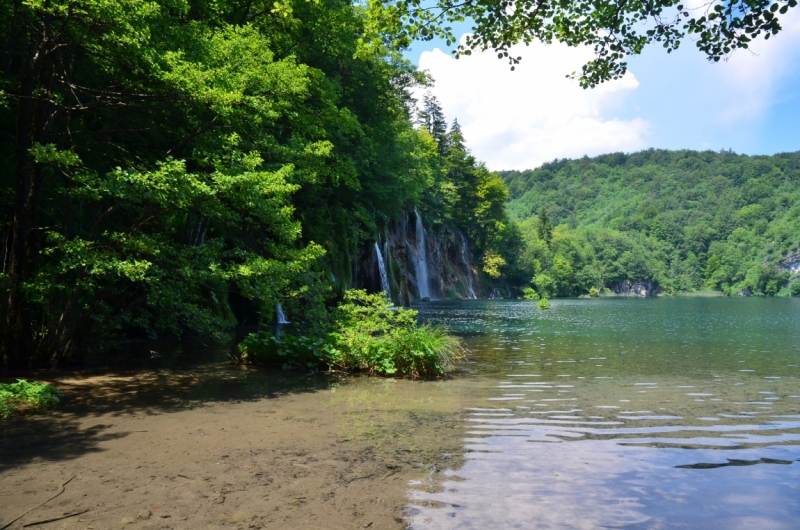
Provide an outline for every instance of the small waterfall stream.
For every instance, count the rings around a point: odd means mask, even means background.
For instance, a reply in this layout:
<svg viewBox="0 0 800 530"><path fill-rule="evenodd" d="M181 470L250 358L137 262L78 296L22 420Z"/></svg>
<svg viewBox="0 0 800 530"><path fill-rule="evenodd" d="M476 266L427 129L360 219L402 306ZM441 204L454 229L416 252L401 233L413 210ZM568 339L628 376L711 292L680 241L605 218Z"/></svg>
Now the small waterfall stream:
<svg viewBox="0 0 800 530"><path fill-rule="evenodd" d="M417 245L416 262L417 281L420 298L430 298L428 271L426 240L426 235L420 213L415 205L414 210L416 218L416 247Z"/></svg>
<svg viewBox="0 0 800 530"><path fill-rule="evenodd" d="M276 316L277 324L288 324L290 323L286 318L282 308L282 304L276 304L275 308L276 310Z"/></svg>
<svg viewBox="0 0 800 530"><path fill-rule="evenodd" d="M391 292L388 277L386 266L383 256L381 252L379 243L377 241L375 244L375 249L377 257L380 275L381 286L382 290L386 293L386 295L391 297Z"/></svg>
<svg viewBox="0 0 800 530"><path fill-rule="evenodd" d="M474 291L473 277L473 273L469 263L467 255L468 243L466 238L463 232L459 231L459 236L460 234L462 244L461 251L462 259L463 263L467 270L468 292L470 299L478 299Z"/></svg>

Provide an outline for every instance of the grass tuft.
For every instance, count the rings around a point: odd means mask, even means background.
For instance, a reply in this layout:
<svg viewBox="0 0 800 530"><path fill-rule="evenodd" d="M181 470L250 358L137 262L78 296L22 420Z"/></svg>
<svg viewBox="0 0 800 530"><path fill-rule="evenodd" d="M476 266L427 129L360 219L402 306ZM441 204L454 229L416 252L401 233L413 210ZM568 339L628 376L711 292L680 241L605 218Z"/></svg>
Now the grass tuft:
<svg viewBox="0 0 800 530"><path fill-rule="evenodd" d="M61 401L63 394L53 386L38 382L29 382L20 378L16 383L6 384L0 384L0 418L7 418L16 413L24 413L44 410L52 407Z"/></svg>

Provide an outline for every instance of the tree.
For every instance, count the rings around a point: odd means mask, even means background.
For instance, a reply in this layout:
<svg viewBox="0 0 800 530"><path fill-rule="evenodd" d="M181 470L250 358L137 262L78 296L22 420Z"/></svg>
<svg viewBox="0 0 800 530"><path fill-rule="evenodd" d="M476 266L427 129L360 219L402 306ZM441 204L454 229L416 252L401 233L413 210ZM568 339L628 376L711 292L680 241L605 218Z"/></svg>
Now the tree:
<svg viewBox="0 0 800 530"><path fill-rule="evenodd" d="M513 2L493 0L467 0L463 2L412 0L384 1L372 0L370 7L374 27L399 35L394 41L406 45L415 39L428 40L441 37L450 46L458 41L447 24L469 20L473 23L472 31L454 51L456 56L469 55L474 51L493 50L499 58L508 60L512 69L521 59L509 54L513 44L539 41L547 44L557 41L573 46L589 45L594 48L595 58L582 67L579 79L582 87L593 87L600 83L621 77L627 70L626 58L631 55L638 55L649 45L660 44L670 52L677 49L685 38L692 37L701 52L711 61L719 61L738 49L747 49L752 40L761 37L768 39L782 30L778 17L797 5L797 0L713 0L698 8L690 8L680 0L656 0L652 2L630 2L626 0L599 0L594 2L545 0L520 0ZM372 40L378 42L380 38L377 33Z"/></svg>
<svg viewBox="0 0 800 530"><path fill-rule="evenodd" d="M413 129L409 88L424 82L424 75L389 47L369 56L354 58L366 22L362 10L349 2L264 1L174 2L167 0L11 0L0 9L2 33L0 73L0 157L8 162L0 167L0 357L4 365L27 366L60 360L75 352L98 351L113 340L136 334L157 335L209 334L220 338L238 322L269 320L275 303L282 303L308 330L320 323L331 302L330 270L351 271L349 251L420 199L438 172L436 148L429 134ZM440 140L445 132L443 116L438 118Z"/></svg>
<svg viewBox="0 0 800 530"><path fill-rule="evenodd" d="M446 138L447 130L447 126L445 117L441 107L436 97L429 92L424 95L423 104L423 108L418 115L418 123L435 139L439 146L439 151L442 155L445 153L447 144Z"/></svg>
<svg viewBox="0 0 800 530"><path fill-rule="evenodd" d="M538 225L537 229L538 231L539 239L543 241L549 246L551 242L552 238L552 233L553 229L549 217L545 208L541 208L539 213L538 220Z"/></svg>
<svg viewBox="0 0 800 530"><path fill-rule="evenodd" d="M609 286L623 282L655 282L666 292L718 289L729 295L749 290L757 294L784 296L793 277L784 273L800 249L800 186L800 152L761 157L711 152L649 150L625 155L615 154L549 163L536 170L500 172L505 182L517 192L507 204L511 219L518 219L527 245L521 263L528 277L541 272L556 280L555 257L561 254L574 271L573 292L583 292L591 286ZM544 244L541 217L544 208L554 227L551 245Z"/></svg>

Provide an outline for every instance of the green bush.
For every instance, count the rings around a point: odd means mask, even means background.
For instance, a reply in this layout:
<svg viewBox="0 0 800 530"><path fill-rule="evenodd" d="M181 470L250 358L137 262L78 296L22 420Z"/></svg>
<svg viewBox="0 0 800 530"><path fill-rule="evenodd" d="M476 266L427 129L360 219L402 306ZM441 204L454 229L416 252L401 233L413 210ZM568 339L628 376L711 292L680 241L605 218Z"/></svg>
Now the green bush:
<svg viewBox="0 0 800 530"><path fill-rule="evenodd" d="M462 358L462 349L457 338L451 336L441 329L425 325L419 326L416 319L417 311L393 307L388 299L380 294L368 294L362 290L350 290L345 293L345 302L338 307L336 316L337 330L328 336L329 342L328 350L332 367L346 371L364 371L379 375L409 375L413 377L435 377L443 375L446 368L455 361Z"/></svg>
<svg viewBox="0 0 800 530"><path fill-rule="evenodd" d="M533 279L534 284L541 296L545 297L550 294L552 294L555 288L555 284L554 280L550 276L546 274L541 273L535 275Z"/></svg>
<svg viewBox="0 0 800 530"><path fill-rule="evenodd" d="M595 298L595 297L599 297L600 293L600 290L595 286L590 287L590 288L588 293L590 297Z"/></svg>
<svg viewBox="0 0 800 530"><path fill-rule="evenodd" d="M285 369L304 368L314 369L329 363L330 359L326 350L327 343L325 339L283 334L279 336L252 333L247 335L243 341L238 347L240 355L237 361L247 364L276 365L281 366Z"/></svg>
<svg viewBox="0 0 800 530"><path fill-rule="evenodd" d="M6 418L17 412L24 412L48 409L59 402L63 396L61 392L52 386L39 382L30 382L20 379L16 383L6 384L0 384L0 418Z"/></svg>
<svg viewBox="0 0 800 530"><path fill-rule="evenodd" d="M528 300L538 300L540 297L538 293L531 287L525 287L522 291L523 295L523 299Z"/></svg>
<svg viewBox="0 0 800 530"><path fill-rule="evenodd" d="M552 308L550 303L546 297L544 297L538 302L537 307L540 309L548 309Z"/></svg>
<svg viewBox="0 0 800 530"><path fill-rule="evenodd" d="M360 371L383 376L402 375L428 378L442 376L449 365L463 357L459 340L439 328L417 324L417 311L392 306L390 300L382 294L368 294L362 290L346 291L344 302L335 309L333 330L323 338L312 338L285 334L280 336L249 334L239 346L240 355L238 361L253 364L282 365L285 369L326 367L331 370L350 372Z"/></svg>
<svg viewBox="0 0 800 530"><path fill-rule="evenodd" d="M800 296L800 279L798 279L794 281L789 285L789 290L791 294L791 296Z"/></svg>

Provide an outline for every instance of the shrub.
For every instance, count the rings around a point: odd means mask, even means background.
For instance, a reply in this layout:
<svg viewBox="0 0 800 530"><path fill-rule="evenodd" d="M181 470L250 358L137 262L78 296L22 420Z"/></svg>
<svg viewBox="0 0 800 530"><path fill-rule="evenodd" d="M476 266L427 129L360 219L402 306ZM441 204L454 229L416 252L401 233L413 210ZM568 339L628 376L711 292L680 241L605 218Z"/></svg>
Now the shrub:
<svg viewBox="0 0 800 530"><path fill-rule="evenodd" d="M538 292L541 296L545 297L550 294L555 290L555 284L554 280L550 276L546 274L541 273L534 275L533 282Z"/></svg>
<svg viewBox="0 0 800 530"><path fill-rule="evenodd" d="M435 377L443 375L446 367L463 357L459 340L440 329L426 325L418 326L416 319L417 311L393 307L388 299L380 294L371 295L362 290L350 290L345 293L345 302L338 307L336 316L337 330L328 336L329 341L328 350L332 367L347 371L363 371L380 375L409 375L413 377Z"/></svg>
<svg viewBox="0 0 800 530"><path fill-rule="evenodd" d="M789 290L792 296L800 296L800 279L797 279L789 285Z"/></svg>
<svg viewBox="0 0 800 530"><path fill-rule="evenodd" d="M334 330L321 339L285 334L278 336L250 333L239 346L240 355L236 361L254 364L282 365L285 369L326 367L331 370L351 372L360 371L378 375L405 375L429 378L443 375L447 367L463 357L459 340L439 328L417 324L417 311L394 307L384 294L368 294L362 290L345 291L345 301L334 310Z"/></svg>
<svg viewBox="0 0 800 530"><path fill-rule="evenodd" d="M538 300L540 297L538 293L531 287L525 287L522 291L523 295L523 299L528 300Z"/></svg>
<svg viewBox="0 0 800 530"><path fill-rule="evenodd" d="M600 293L600 291L596 286L592 286L589 290L589 296L593 298L598 297L599 297Z"/></svg>
<svg viewBox="0 0 800 530"><path fill-rule="evenodd" d="M247 364L276 365L281 366L285 369L302 368L314 369L327 364L330 360L326 351L327 341L323 338L316 338L286 334L278 336L263 334L249 333L239 345L239 358L235 361Z"/></svg>
<svg viewBox="0 0 800 530"><path fill-rule="evenodd" d="M6 384L0 384L0 418L6 418L17 412L24 412L42 410L49 408L60 402L63 396L61 392L52 386L39 382L30 382L20 379L16 383Z"/></svg>
<svg viewBox="0 0 800 530"><path fill-rule="evenodd" d="M537 307L540 309L550 309L551 305L546 297L544 297L538 302Z"/></svg>

